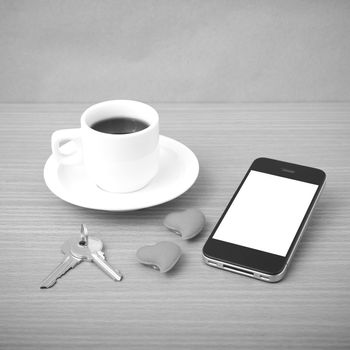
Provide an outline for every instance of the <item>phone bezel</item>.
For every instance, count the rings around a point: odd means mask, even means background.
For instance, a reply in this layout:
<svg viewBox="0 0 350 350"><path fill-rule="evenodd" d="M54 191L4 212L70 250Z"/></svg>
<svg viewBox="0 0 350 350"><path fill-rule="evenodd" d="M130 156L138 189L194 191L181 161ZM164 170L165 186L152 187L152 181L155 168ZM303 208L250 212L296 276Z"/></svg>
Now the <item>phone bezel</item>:
<svg viewBox="0 0 350 350"><path fill-rule="evenodd" d="M214 260L270 275L280 275L285 268L292 254L310 214L316 202L325 181L326 175L322 170L304 166L266 158L258 158L252 163L234 194L214 228L203 248L203 255ZM296 180L312 183L318 185L316 192L307 210L285 257L234 244L218 240L212 238L241 188L251 170L253 170Z"/></svg>

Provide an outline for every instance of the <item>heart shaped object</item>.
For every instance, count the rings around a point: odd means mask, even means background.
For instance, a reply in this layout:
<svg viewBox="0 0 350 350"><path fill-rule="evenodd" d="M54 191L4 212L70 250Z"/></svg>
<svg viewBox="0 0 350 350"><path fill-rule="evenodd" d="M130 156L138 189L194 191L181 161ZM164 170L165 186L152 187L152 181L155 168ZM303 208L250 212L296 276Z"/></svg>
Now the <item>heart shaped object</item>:
<svg viewBox="0 0 350 350"><path fill-rule="evenodd" d="M184 211L171 213L166 216L163 223L168 229L178 234L185 240L190 239L194 237L200 233L204 227L205 223L205 216L200 210L193 208Z"/></svg>
<svg viewBox="0 0 350 350"><path fill-rule="evenodd" d="M163 241L154 245L146 246L139 248L136 254L138 261L143 264L148 265L162 272L167 272L173 268L176 264L182 254L181 249L177 244L170 242Z"/></svg>

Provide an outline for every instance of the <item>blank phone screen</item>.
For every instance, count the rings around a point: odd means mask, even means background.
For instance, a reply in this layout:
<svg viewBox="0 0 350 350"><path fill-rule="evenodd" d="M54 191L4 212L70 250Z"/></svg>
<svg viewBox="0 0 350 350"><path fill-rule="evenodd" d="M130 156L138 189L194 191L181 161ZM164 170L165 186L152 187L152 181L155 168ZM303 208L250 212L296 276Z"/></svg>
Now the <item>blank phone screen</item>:
<svg viewBox="0 0 350 350"><path fill-rule="evenodd" d="M242 186L216 231L213 238L219 240L251 248L285 257L302 221L309 206L317 190L318 186L314 184L251 170Z"/></svg>

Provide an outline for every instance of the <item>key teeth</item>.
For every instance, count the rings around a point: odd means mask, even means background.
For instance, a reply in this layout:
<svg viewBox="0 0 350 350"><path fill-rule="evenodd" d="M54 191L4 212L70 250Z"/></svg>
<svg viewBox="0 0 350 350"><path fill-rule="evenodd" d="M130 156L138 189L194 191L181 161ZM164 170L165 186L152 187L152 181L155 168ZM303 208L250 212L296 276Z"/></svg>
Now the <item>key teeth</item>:
<svg viewBox="0 0 350 350"><path fill-rule="evenodd" d="M57 280L55 282L50 285L45 284L47 285L42 284L40 285L40 289L48 289L52 287L56 284Z"/></svg>
<svg viewBox="0 0 350 350"><path fill-rule="evenodd" d="M48 289L54 286L57 282L57 280L64 276L66 273L72 269L73 269L74 266L70 266L66 271L59 276L58 276L56 280L52 281L52 283L51 284L43 283L47 280L45 279L41 284L40 289Z"/></svg>
<svg viewBox="0 0 350 350"><path fill-rule="evenodd" d="M102 251L97 251L99 252L93 252L92 254L93 260L92 260L97 266L99 268L108 276L114 281L121 281L123 277L120 271L113 268L106 260Z"/></svg>
<svg viewBox="0 0 350 350"><path fill-rule="evenodd" d="M48 277L44 279L41 283L40 289L47 289L52 287L56 284L57 280L63 276L69 271L79 264L82 261L70 256L64 259L53 272L50 273Z"/></svg>
<svg viewBox="0 0 350 350"><path fill-rule="evenodd" d="M102 251L100 251L96 253L103 259L106 260L105 253Z"/></svg>

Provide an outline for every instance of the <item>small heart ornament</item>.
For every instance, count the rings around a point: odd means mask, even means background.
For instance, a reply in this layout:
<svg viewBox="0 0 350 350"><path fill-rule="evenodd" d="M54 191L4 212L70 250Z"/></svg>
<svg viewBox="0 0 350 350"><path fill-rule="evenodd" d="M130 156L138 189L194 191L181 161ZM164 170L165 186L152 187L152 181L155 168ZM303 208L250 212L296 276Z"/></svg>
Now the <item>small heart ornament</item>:
<svg viewBox="0 0 350 350"><path fill-rule="evenodd" d="M191 239L197 235L201 232L205 225L205 216L200 210L193 208L184 211L178 212L169 213L164 219L163 224L170 230L181 236L185 240Z"/></svg>
<svg viewBox="0 0 350 350"><path fill-rule="evenodd" d="M169 271L175 266L182 254L181 249L177 244L170 242L163 241L154 245L146 246L139 248L136 254L137 260L144 265L148 265L159 271L163 273Z"/></svg>

